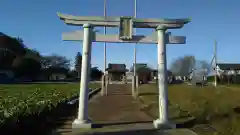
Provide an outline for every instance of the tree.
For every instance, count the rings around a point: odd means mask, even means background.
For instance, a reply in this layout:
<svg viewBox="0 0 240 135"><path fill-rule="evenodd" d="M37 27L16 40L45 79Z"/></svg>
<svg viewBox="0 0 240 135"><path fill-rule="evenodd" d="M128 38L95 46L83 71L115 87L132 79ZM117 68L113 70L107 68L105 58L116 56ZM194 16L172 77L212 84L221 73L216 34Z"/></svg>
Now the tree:
<svg viewBox="0 0 240 135"><path fill-rule="evenodd" d="M74 70L70 70L67 75L68 80L69 79L73 79L74 81L77 77L77 72Z"/></svg>
<svg viewBox="0 0 240 135"><path fill-rule="evenodd" d="M196 61L194 56L190 55L189 56L187 55L183 57L181 57L179 58L174 61L171 65L170 70L174 75L183 76L188 76L191 70L194 68L195 64Z"/></svg>
<svg viewBox="0 0 240 135"><path fill-rule="evenodd" d="M80 77L81 72L82 60L82 56L80 52L78 52L75 58L75 71L77 72L77 76Z"/></svg>
<svg viewBox="0 0 240 135"><path fill-rule="evenodd" d="M0 47L1 49L5 49L11 52L16 55L24 55L25 53L25 48L26 48L22 39L18 37L19 38L15 38L5 35L1 36L0 37Z"/></svg>
<svg viewBox="0 0 240 135"><path fill-rule="evenodd" d="M206 61L203 60L195 62L199 64L198 65L196 64L195 68L196 66L196 70L200 70L198 71L200 72L202 76L206 76L210 73L211 69L211 65Z"/></svg>
<svg viewBox="0 0 240 135"><path fill-rule="evenodd" d="M52 67L57 68L64 68L69 69L70 67L70 60L65 57L66 56L61 56L54 54L53 55L47 56L43 56L41 60L42 69L43 68L48 68Z"/></svg>
<svg viewBox="0 0 240 135"><path fill-rule="evenodd" d="M202 83L200 84L204 85L204 83L206 80L207 76L211 70L211 68L210 64L206 61L202 60L197 60L199 61L196 61L194 69L192 78L192 82L196 84L197 83Z"/></svg>
<svg viewBox="0 0 240 135"><path fill-rule="evenodd" d="M0 49L0 69L11 69L12 62L13 62L15 58L15 54L6 49Z"/></svg>
<svg viewBox="0 0 240 135"><path fill-rule="evenodd" d="M39 52L37 50L31 49L26 48L26 52L24 56L20 57L16 57L13 62L12 64L13 70L14 68L15 76L18 77L22 77L30 79L37 79L38 75L40 74L41 66L40 59L41 61L41 56Z"/></svg>
<svg viewBox="0 0 240 135"><path fill-rule="evenodd" d="M97 68L99 67L93 67L92 69L91 67L90 75L91 79L96 80L102 79L101 78L103 74L104 73Z"/></svg>
<svg viewBox="0 0 240 135"><path fill-rule="evenodd" d="M15 71L15 77L22 77L30 79L36 79L38 76L40 72L41 68L41 64L40 62L36 60L31 58L24 57L20 60L19 64L14 67Z"/></svg>
<svg viewBox="0 0 240 135"><path fill-rule="evenodd" d="M12 64L15 58L18 57L22 57L26 52L26 48L22 39L20 38L15 38L8 36L3 33L0 33L0 69L11 69Z"/></svg>

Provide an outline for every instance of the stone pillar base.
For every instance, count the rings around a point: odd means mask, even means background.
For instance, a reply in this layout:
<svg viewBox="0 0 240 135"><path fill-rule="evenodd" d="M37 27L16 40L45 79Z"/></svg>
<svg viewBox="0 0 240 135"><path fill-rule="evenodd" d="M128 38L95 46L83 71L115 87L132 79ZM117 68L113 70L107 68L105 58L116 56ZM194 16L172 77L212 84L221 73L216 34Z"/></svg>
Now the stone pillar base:
<svg viewBox="0 0 240 135"><path fill-rule="evenodd" d="M90 120L83 120L75 119L73 123L72 124L72 128L75 129L91 129L92 127L92 122L91 124Z"/></svg>
<svg viewBox="0 0 240 135"><path fill-rule="evenodd" d="M156 129L175 129L176 128L176 124L171 123L169 122L165 122L159 119L156 120L155 121L154 119L153 124Z"/></svg>

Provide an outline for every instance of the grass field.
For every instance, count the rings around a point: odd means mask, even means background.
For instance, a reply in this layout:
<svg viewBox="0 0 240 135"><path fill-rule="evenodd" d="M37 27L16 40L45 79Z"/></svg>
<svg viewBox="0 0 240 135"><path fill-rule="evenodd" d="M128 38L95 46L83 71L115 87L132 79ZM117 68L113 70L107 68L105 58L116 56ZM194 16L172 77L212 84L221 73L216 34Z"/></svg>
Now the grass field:
<svg viewBox="0 0 240 135"><path fill-rule="evenodd" d="M220 86L217 88L211 87L213 86L200 87L184 85L170 85L168 90L169 104L169 115L171 121L173 121L181 126L196 129L196 133L197 132L204 135L211 132L216 132L220 135L240 135L240 88L238 85L230 86ZM158 114L158 107L157 88L156 84L149 84L145 85L142 85L139 90L140 100L146 105L145 110L153 117L157 118ZM200 126L209 128L205 131L201 130L197 131L197 127L202 127Z"/></svg>
<svg viewBox="0 0 240 135"><path fill-rule="evenodd" d="M65 103L74 97L78 96L79 90L79 83L73 83L71 84L29 84L7 85L0 85L0 126L9 126L16 125L16 123L19 123L19 120L23 121L27 120L28 115L29 117L33 116L37 117L41 115L45 112L46 114L49 113L62 103ZM99 86L96 84L91 84L90 87L95 88Z"/></svg>

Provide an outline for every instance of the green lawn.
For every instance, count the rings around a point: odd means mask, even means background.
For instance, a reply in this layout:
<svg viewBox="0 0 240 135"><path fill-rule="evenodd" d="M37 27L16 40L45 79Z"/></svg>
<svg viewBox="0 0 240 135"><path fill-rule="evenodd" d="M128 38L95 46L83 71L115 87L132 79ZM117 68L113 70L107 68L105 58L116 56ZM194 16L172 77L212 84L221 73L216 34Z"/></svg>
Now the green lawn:
<svg viewBox="0 0 240 135"><path fill-rule="evenodd" d="M190 86L183 84L185 85L170 85L168 90L169 104L169 114L170 120L180 124L185 122L189 122L195 120L195 122L191 124L197 126L206 123L210 124L214 128L217 130L218 134L225 135L240 135L240 115L237 113L240 113L240 90L233 90L226 86L221 86L217 88L211 87L213 86L201 87ZM139 91L140 100L142 101L145 106L145 110L153 117L157 118L158 114L158 105L157 88L156 84L149 84L140 86Z"/></svg>
<svg viewBox="0 0 240 135"><path fill-rule="evenodd" d="M57 106L60 103L66 102L67 101L73 97L78 95L79 91L79 83L73 83L71 84L28 84L6 85L0 85L0 125L10 119L16 121L17 121L19 116L25 116L39 114L44 110L46 110L46 108L50 110ZM98 84L91 84L90 86L91 88L95 88L99 86Z"/></svg>

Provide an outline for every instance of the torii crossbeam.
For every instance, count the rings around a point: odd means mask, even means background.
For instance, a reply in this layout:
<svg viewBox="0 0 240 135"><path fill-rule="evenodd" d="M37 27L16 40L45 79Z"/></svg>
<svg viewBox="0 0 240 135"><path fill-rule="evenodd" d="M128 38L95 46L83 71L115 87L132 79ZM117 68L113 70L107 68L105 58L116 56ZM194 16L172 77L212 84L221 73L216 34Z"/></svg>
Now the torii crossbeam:
<svg viewBox="0 0 240 135"><path fill-rule="evenodd" d="M119 35L112 35L98 34L97 32L93 32L92 41L93 42L102 42L119 43L134 43L151 44L157 44L157 33L155 33L152 35L147 36L143 35L133 35L131 40L123 40L119 39ZM83 41L83 36L84 32L82 31L76 31L74 32L67 32L62 34L62 40L65 41ZM186 37L184 36L172 36L168 33L166 33L166 44L185 44L186 42Z"/></svg>
<svg viewBox="0 0 240 135"><path fill-rule="evenodd" d="M91 48L92 42L104 42L127 43L136 43L157 44L158 66L158 78L159 100L159 118L153 122L154 126L157 128L163 127L161 126L174 128L176 126L169 123L168 118L168 104L167 91L168 87L167 80L166 50L166 44L185 44L187 38L183 36L173 36L169 33L167 33L167 29L177 29L181 28L186 24L190 22L190 19L140 19L132 17L116 17L86 16L75 16L63 14L58 13L58 16L68 25L83 26L84 30L68 33L63 33L62 38L63 40L72 41L83 41L83 52L81 75L81 81L79 101L78 117L73 123L73 128L90 128L92 123L88 121L88 95L87 97L88 89L89 71L90 67L91 53ZM119 27L119 35L108 35L98 34L93 31L93 27ZM156 32L149 36L139 35L133 35L133 28L151 28L156 29Z"/></svg>

